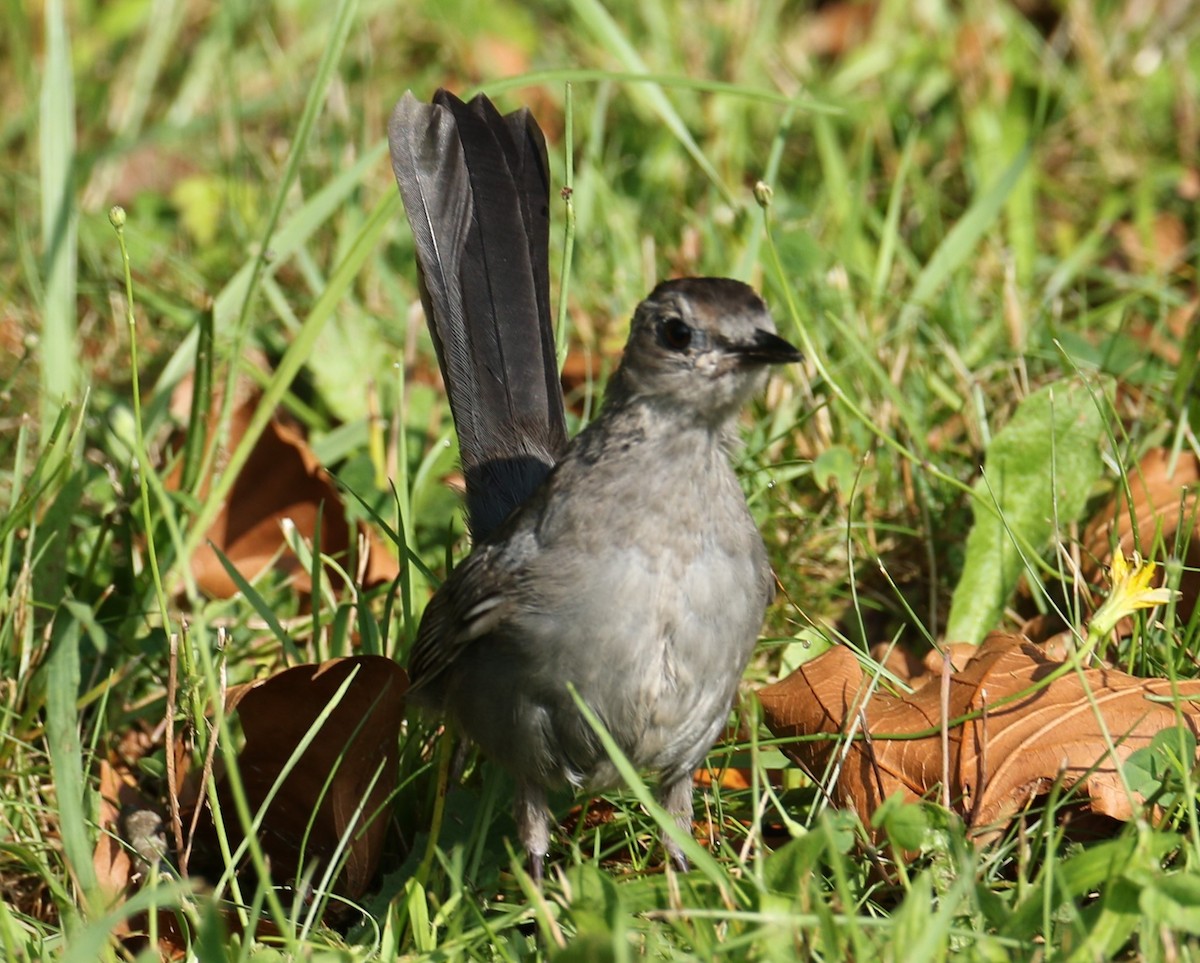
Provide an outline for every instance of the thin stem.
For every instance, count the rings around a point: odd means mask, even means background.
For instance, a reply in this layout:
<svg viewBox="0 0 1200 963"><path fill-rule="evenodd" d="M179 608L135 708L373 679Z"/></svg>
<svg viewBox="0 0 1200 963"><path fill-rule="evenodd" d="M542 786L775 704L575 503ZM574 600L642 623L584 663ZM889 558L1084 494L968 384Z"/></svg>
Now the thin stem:
<svg viewBox="0 0 1200 963"><path fill-rule="evenodd" d="M120 205L110 208L109 219L116 233L122 262L126 297L126 318L130 343L131 385L135 432L135 463L149 566L164 631L169 631L170 624L167 599L162 582L153 533L152 515L147 472L151 470L145 438L141 405L136 326L133 307L134 303L130 261L124 235L126 212Z"/></svg>

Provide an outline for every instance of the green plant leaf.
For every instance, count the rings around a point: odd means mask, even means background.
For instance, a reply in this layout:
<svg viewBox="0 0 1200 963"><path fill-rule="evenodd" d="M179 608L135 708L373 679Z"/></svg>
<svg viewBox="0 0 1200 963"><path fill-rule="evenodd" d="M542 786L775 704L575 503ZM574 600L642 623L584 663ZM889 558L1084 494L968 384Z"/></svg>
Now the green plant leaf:
<svg viewBox="0 0 1200 963"><path fill-rule="evenodd" d="M883 827L891 843L901 851L918 851L924 842L930 824L922 805L904 802L901 794L897 792L888 797L875 813L872 819L872 825L876 828Z"/></svg>
<svg viewBox="0 0 1200 963"><path fill-rule="evenodd" d="M46 663L46 732L52 773L56 789L60 832L64 854L72 873L88 900L98 891L92 861L92 839L85 812L85 778L76 704L81 676L79 650L82 635L80 623L71 608L65 606L59 610L53 625L49 657Z"/></svg>
<svg viewBox="0 0 1200 963"><path fill-rule="evenodd" d="M555 959L598 960L628 960L629 946L626 934L628 911L624 905L620 891L612 877L592 863L582 863L570 869L572 899L569 911L577 933L566 953Z"/></svg>
<svg viewBox="0 0 1200 963"><path fill-rule="evenodd" d="M1128 879L1122 877L1110 881L1102 890L1098 898L1079 913L1079 921L1069 942L1064 939L1064 943L1071 947L1071 954L1065 958L1072 963L1114 958L1119 950L1126 944L1138 924L1138 909L1139 887Z"/></svg>
<svg viewBox="0 0 1200 963"><path fill-rule="evenodd" d="M77 209L74 188L76 159L75 92L71 47L64 2L53 0L45 5L45 67L40 96L38 140L42 207L43 283L42 325L42 426L48 430L64 402L75 401L80 379L76 339L76 310L78 247Z"/></svg>
<svg viewBox="0 0 1200 963"><path fill-rule="evenodd" d="M810 832L788 841L769 855L763 862L763 881L767 891L789 895L799 893L813 872L825 849L825 839L819 834Z"/></svg>
<svg viewBox="0 0 1200 963"><path fill-rule="evenodd" d="M1196 757L1197 744L1195 735L1189 729L1172 727L1159 731L1148 745L1131 753L1123 767L1126 779L1134 792L1164 808L1172 807L1187 784L1187 775Z"/></svg>
<svg viewBox="0 0 1200 963"><path fill-rule="evenodd" d="M854 491L860 468L859 461L847 447L840 445L833 445L821 452L814 461L812 468L813 478L819 489L824 492L835 490L845 499Z"/></svg>
<svg viewBox="0 0 1200 963"><path fill-rule="evenodd" d="M1200 935L1200 876L1195 873L1176 873L1169 875L1158 875L1148 872L1139 882L1143 884L1138 897L1138 905L1142 913L1153 923L1177 931Z"/></svg>
<svg viewBox="0 0 1200 963"><path fill-rule="evenodd" d="M1103 891L1144 874L1157 875L1160 859L1179 846L1180 838L1172 833L1125 833L1119 838L1094 845L1054 864L1053 872L1045 872L1037 883L1013 909L1000 934L1016 938L1030 938L1036 936L1047 912L1053 914L1059 907L1073 903L1094 891Z"/></svg>
<svg viewBox="0 0 1200 963"><path fill-rule="evenodd" d="M1105 429L1099 400L1109 384L1074 378L1058 380L1023 400L1009 423L994 437L987 450L982 479L976 484L975 521L967 540L965 566L953 595L946 635L947 639L978 644L998 623L1004 607L1031 555L1042 552L1060 528L1080 517L1093 484L1101 477Z"/></svg>

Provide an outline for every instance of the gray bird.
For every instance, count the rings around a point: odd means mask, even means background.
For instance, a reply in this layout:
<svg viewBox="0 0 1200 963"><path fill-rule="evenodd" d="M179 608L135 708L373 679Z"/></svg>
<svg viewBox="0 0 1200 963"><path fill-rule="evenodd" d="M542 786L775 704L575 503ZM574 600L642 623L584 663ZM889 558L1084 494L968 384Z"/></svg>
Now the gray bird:
<svg viewBox="0 0 1200 963"><path fill-rule="evenodd" d="M657 775L659 800L688 830L692 822L692 776L723 727L773 593L773 578L763 544L728 458L739 410L765 381L767 365L798 361L797 349L780 337L760 296L740 281L692 277L661 283L635 310L627 346L598 417L568 445L557 378L548 296L548 175L542 134L526 110L502 117L482 95L468 104L441 90L429 106L406 94L388 124L393 166L414 235L425 303L460 439L474 549L432 596L410 655L411 701L442 713L516 779L516 822L535 877L540 878L551 835L546 790L563 785L594 791L615 786L619 774L568 691L569 682L637 768ZM666 839L667 853L680 869L688 865L678 846Z"/></svg>

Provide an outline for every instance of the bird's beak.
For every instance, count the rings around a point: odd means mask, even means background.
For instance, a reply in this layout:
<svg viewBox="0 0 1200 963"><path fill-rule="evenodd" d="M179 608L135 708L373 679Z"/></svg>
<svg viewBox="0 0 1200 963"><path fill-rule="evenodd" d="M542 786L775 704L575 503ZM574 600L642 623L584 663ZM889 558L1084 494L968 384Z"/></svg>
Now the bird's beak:
<svg viewBox="0 0 1200 963"><path fill-rule="evenodd" d="M801 360L802 355L790 342L772 333L761 329L756 331L752 340L730 344L729 349L738 359L741 364L748 365L793 363Z"/></svg>

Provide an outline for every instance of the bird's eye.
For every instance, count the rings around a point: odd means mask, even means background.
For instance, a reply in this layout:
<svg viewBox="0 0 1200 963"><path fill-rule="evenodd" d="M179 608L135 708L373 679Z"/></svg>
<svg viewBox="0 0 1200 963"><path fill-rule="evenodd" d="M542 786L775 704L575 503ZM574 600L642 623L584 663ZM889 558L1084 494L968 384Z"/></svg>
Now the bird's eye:
<svg viewBox="0 0 1200 963"><path fill-rule="evenodd" d="M693 332L690 326L678 317L668 317L660 324L660 336L664 345L672 350L681 351L685 350L692 344Z"/></svg>

